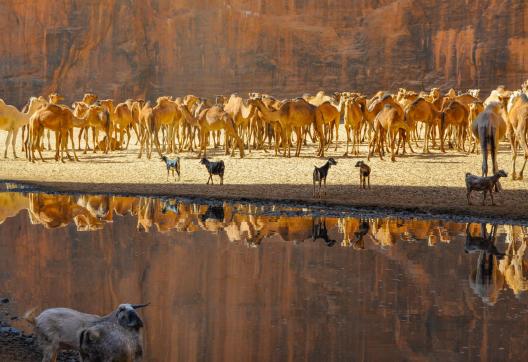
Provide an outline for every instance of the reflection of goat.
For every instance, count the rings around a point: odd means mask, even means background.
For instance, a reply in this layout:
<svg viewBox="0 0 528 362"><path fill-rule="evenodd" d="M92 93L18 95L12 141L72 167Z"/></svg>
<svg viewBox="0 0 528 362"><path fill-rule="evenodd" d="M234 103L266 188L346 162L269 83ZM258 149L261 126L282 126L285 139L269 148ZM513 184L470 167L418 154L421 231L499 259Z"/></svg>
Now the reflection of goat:
<svg viewBox="0 0 528 362"><path fill-rule="evenodd" d="M332 239L329 238L328 234L328 230L326 226L326 221L323 217L322 222L319 218L315 218L313 219L312 230L312 237L313 241L314 241L320 238L323 239L327 246L332 247L336 242L336 240ZM317 223L315 220L317 219Z"/></svg>
<svg viewBox="0 0 528 362"><path fill-rule="evenodd" d="M356 250L361 250L365 249L364 242L364 237L369 231L369 223L366 221L361 221L358 230L354 233L355 237L352 247Z"/></svg>
<svg viewBox="0 0 528 362"><path fill-rule="evenodd" d="M485 303L493 305L496 301L500 290L502 287L502 276L498 271L496 267L497 261L503 258L504 254L499 252L494 244L496 233L496 225L492 225L492 231L488 236L485 224L481 224L481 236L472 236L470 232L470 225L468 224L466 228L466 240L464 248L466 253L479 252L476 270L473 270L470 275L470 285L474 291Z"/></svg>
<svg viewBox="0 0 528 362"><path fill-rule="evenodd" d="M224 219L224 207L222 206L208 206L207 210L206 211L202 216L201 214L201 221L204 222L209 219L215 219L213 220L223 221Z"/></svg>
<svg viewBox="0 0 528 362"><path fill-rule="evenodd" d="M171 211L176 214L179 214L178 205L176 200L166 200L163 202L162 213L165 214L169 211Z"/></svg>

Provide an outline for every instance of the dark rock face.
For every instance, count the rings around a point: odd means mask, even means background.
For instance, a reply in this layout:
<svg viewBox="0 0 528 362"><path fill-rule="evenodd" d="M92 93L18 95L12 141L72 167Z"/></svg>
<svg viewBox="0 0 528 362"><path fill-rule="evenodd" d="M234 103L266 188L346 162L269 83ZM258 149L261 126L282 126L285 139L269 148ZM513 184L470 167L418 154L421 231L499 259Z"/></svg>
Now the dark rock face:
<svg viewBox="0 0 528 362"><path fill-rule="evenodd" d="M321 90L358 89L367 92L404 86L419 90L433 86L466 88L478 87L486 92L500 84L517 88L528 75L528 63L526 59L528 3L522 0L500 1L357 0L221 1L190 0L108 1L62 1L4 0L0 5L0 26L3 34L0 40L0 97L11 103L22 105L30 95L58 91L65 94L68 100L78 99L87 90L95 91L102 97L155 97L161 94L178 95L192 93L208 96L221 93L259 91L288 96Z"/></svg>

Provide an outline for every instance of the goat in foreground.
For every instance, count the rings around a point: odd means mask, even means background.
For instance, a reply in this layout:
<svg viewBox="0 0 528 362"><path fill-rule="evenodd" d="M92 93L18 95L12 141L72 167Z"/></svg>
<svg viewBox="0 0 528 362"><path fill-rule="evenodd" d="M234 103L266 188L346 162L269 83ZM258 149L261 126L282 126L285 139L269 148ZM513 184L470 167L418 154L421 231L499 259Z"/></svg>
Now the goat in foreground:
<svg viewBox="0 0 528 362"><path fill-rule="evenodd" d="M118 324L109 322L103 322L85 329L80 333L79 340L79 348L82 361L86 362L105 361L123 361L138 362L142 360L143 352L142 344L140 336L136 333L125 328Z"/></svg>
<svg viewBox="0 0 528 362"><path fill-rule="evenodd" d="M329 169L330 169L331 165L337 165L337 163L333 158L329 158L327 162L322 166L320 167L314 166L313 179L313 195L315 198L316 194L316 182L320 183L319 184L319 188L317 194L320 198L321 190L321 185L323 181L324 183L324 195L326 195L326 181Z"/></svg>
<svg viewBox="0 0 528 362"><path fill-rule="evenodd" d="M33 310L26 314L25 319L35 326L35 332L40 346L43 352L43 362L51 361L55 361L59 351L63 349L68 349L79 350L80 336L81 332L86 329L102 323L112 323L117 324L126 329L139 335L140 330L143 326L142 320L136 312L137 309L147 306L149 304L122 304L109 314L104 316L83 313L69 308L53 308L47 309L42 312L35 318L32 316Z"/></svg>
<svg viewBox="0 0 528 362"><path fill-rule="evenodd" d="M467 199L468 205L471 205L470 196L472 191L483 191L483 196L482 205L486 204L485 203L486 195L489 191L492 202L492 205L495 205L492 192L494 187L496 187L501 177L507 177L507 173L503 170L499 170L497 173L492 176L486 177L482 177L474 175L467 173L465 175L465 179L467 191Z"/></svg>
<svg viewBox="0 0 528 362"><path fill-rule="evenodd" d="M371 168L366 164L362 161L358 161L355 166L355 167L359 167L360 175L360 188L366 189L366 182L368 179L368 187L370 190L370 178Z"/></svg>
<svg viewBox="0 0 528 362"><path fill-rule="evenodd" d="M218 161L214 162L210 161L205 158L202 158L200 162L202 164L206 167L209 174L209 178L207 182L208 185L210 181L212 185L213 184L214 184L212 176L217 174L220 178L220 185L223 185L223 180L225 168L225 165L223 161Z"/></svg>
<svg viewBox="0 0 528 362"><path fill-rule="evenodd" d="M167 170L167 181L169 177L169 172L172 171L172 176L175 177L175 172L176 172L178 176L178 181L180 178L180 167L181 163L180 161L180 157L177 157L177 158L173 160L169 159L165 156L161 156L161 160L165 162Z"/></svg>

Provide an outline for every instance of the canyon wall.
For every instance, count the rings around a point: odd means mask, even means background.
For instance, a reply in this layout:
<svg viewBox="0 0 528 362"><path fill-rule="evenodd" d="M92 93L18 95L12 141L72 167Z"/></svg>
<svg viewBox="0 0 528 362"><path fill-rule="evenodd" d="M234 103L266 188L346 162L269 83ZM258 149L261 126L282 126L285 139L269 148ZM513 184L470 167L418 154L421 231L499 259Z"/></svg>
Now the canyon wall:
<svg viewBox="0 0 528 362"><path fill-rule="evenodd" d="M517 88L528 75L528 63L525 58L528 35L528 2L521 0L325 0L105 0L5 0L0 3L0 98L21 106L32 95L58 91L66 95L68 101L77 99L86 91L95 91L102 97L156 97L162 94L180 95L190 93L206 96L235 92L260 91L282 96L290 96L320 90L360 90L366 92L403 86L421 90L433 86L467 88L478 87L486 92L500 84Z"/></svg>

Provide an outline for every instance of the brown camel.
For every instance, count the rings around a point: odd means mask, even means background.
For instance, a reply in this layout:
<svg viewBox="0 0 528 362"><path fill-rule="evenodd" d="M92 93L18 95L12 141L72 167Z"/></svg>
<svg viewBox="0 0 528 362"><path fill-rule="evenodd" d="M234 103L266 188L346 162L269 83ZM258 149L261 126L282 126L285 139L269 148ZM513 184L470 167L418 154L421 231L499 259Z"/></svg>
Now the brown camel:
<svg viewBox="0 0 528 362"><path fill-rule="evenodd" d="M383 108L376 116L374 120L374 136L369 144L369 148L368 161L377 148L381 159L383 159L383 155L385 147L385 140L388 132L390 142L391 152L391 161L395 162L395 155L396 137L400 129L404 129L408 133L411 129L407 123L405 123L404 118L403 111L400 106L395 103L393 104L388 103L383 106Z"/></svg>
<svg viewBox="0 0 528 362"><path fill-rule="evenodd" d="M67 108L53 104L49 104L38 110L30 119L28 136L26 140L26 155L33 163L36 158L34 152L36 148L39 153L41 160L44 161L41 151L40 143L43 132L45 128L55 131L56 151L55 160L59 161L59 147L60 149L60 159L64 163L64 157L63 153L65 149L69 160L71 157L67 148L68 134L70 137L72 145L74 145L73 135L73 112ZM73 147L74 160L78 161L74 146Z"/></svg>
<svg viewBox="0 0 528 362"><path fill-rule="evenodd" d="M97 105L88 105L83 102L76 102L74 111L73 125L84 130L85 140L85 148L83 153L86 154L88 147L88 129L92 127L93 153L96 153L97 147L99 143L99 132L104 132L107 140L111 140L111 121L110 114L105 107ZM108 153L111 142L106 142L106 146L104 153ZM81 132L79 134L79 147L80 143Z"/></svg>
<svg viewBox="0 0 528 362"><path fill-rule="evenodd" d="M317 106L317 110L321 112L323 125L326 127L328 124L329 130L329 137L324 140L328 143L327 150L332 140L332 129L335 129L335 151L337 151L338 143L338 134L341 114L341 110L344 106L345 100L341 98L340 104L336 105L332 102L326 101Z"/></svg>
<svg viewBox="0 0 528 362"><path fill-rule="evenodd" d="M498 150L499 143L505 135L507 127L505 120L505 105L504 99L500 98L503 102L492 102L488 104L482 113L476 118L471 127L473 135L479 140L482 153L482 176L488 176L488 165L487 161L488 155L488 151L490 151L493 165L493 174L497 174L498 168L496 157Z"/></svg>
<svg viewBox="0 0 528 362"><path fill-rule="evenodd" d="M441 111L440 113L434 104L420 97L410 104L405 110L406 118L411 128L415 128L417 122L423 122L425 125L424 141L423 148L423 153L429 153L429 137L431 137L431 128L435 127L441 117Z"/></svg>
<svg viewBox="0 0 528 362"><path fill-rule="evenodd" d="M154 135L159 145L158 133L162 126L167 126L167 148L166 152L171 153L176 152L175 141L175 130L178 128L181 117L181 113L177 106L177 104L168 97L159 97L156 104L152 110L155 123L154 128Z"/></svg>
<svg viewBox="0 0 528 362"><path fill-rule="evenodd" d="M523 180L523 172L528 160L528 146L526 141L528 116L528 96L524 93L521 94L516 95L514 100L512 100L511 106L507 116L508 127L508 136L511 144L512 160L512 180ZM516 172L516 166L517 150L520 145L524 153L524 162L518 174Z"/></svg>
<svg viewBox="0 0 528 362"><path fill-rule="evenodd" d="M200 133L200 150L198 158L202 158L202 150L203 152L203 158L205 158L207 149L209 133L217 131L224 130L225 134L225 140L224 138L226 156L229 153L229 139L233 138L239 150L240 154L240 158L244 158L244 144L242 140L239 136L236 131L234 122L230 115L220 106L216 105L209 108L204 109L200 111L197 117L193 116L185 105L180 105L180 109L187 120L194 125L199 125ZM234 147L230 156L234 156Z"/></svg>
<svg viewBox="0 0 528 362"><path fill-rule="evenodd" d="M458 150L465 152L465 141L468 121L469 111L467 107L457 100L452 100L447 104L446 104L442 112L440 132L440 147L442 152L445 152L444 143L444 137L446 129L450 126L454 127L456 131L456 145Z"/></svg>
<svg viewBox="0 0 528 362"><path fill-rule="evenodd" d="M310 104L303 99L299 99L289 100L285 102L280 106L279 110L273 111L267 108L262 101L262 99L253 99L249 102L254 104L268 121L280 123L282 132L283 156L291 157L290 150L290 143L292 130L295 131L297 137L296 158L300 155L301 148L303 141L303 129L307 128L313 125L316 131L317 136L319 140L319 148L317 152L318 156L324 157L324 148L323 117L320 111L317 107Z"/></svg>

